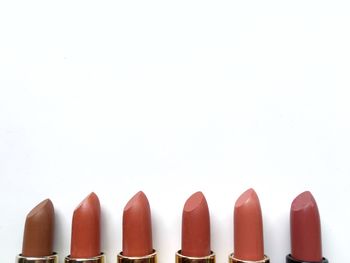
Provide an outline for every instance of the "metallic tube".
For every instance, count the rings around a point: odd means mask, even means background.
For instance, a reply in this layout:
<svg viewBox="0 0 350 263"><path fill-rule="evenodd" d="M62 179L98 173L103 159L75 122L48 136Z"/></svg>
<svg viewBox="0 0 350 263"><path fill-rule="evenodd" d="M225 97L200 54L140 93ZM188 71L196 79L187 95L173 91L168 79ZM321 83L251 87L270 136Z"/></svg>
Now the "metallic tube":
<svg viewBox="0 0 350 263"><path fill-rule="evenodd" d="M318 262L309 262L297 260L292 257L290 253L289 255L286 256L286 263L316 263ZM325 258L323 258L321 262L318 263L329 263L327 262L329 261Z"/></svg>
<svg viewBox="0 0 350 263"><path fill-rule="evenodd" d="M21 255L18 255L16 258L16 263L58 263L58 256L55 252L53 255L42 257L25 257Z"/></svg>
<svg viewBox="0 0 350 263"><path fill-rule="evenodd" d="M105 256L102 252L100 255L95 257L89 258L70 258L70 256L68 256L66 257L64 262L67 263L106 263Z"/></svg>
<svg viewBox="0 0 350 263"><path fill-rule="evenodd" d="M214 252L211 252L211 254L207 256L203 257L191 257L185 256L181 254L181 250L179 250L176 254L176 263L215 263L216 257Z"/></svg>
<svg viewBox="0 0 350 263"><path fill-rule="evenodd" d="M269 257L265 255L264 258L265 259L255 261L255 260L250 261L238 259L234 257L234 253L230 254L229 259L229 263L269 263L270 261Z"/></svg>
<svg viewBox="0 0 350 263"><path fill-rule="evenodd" d="M121 251L117 256L117 263L157 263L157 254L155 250L152 251L154 252L150 254L145 256L137 257L128 257L123 255Z"/></svg>

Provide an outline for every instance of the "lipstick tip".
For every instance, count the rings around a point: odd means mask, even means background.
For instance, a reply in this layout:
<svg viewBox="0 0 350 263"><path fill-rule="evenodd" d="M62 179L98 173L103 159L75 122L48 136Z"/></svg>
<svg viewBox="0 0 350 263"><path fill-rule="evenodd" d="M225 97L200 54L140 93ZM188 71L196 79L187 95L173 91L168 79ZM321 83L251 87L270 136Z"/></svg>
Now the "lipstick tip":
<svg viewBox="0 0 350 263"><path fill-rule="evenodd" d="M90 193L90 194L83 199L75 209L76 212L77 210L85 205L90 204L97 204L95 205L100 206L100 204L98 196L93 192Z"/></svg>
<svg viewBox="0 0 350 263"><path fill-rule="evenodd" d="M45 199L36 206L27 214L27 218L33 217L35 215L39 212L44 210L45 207L48 211L49 210L53 211L54 209L52 201L49 199Z"/></svg>
<svg viewBox="0 0 350 263"><path fill-rule="evenodd" d="M145 195L143 191L139 191L130 199L124 208L124 211L126 211L132 207L136 204L145 202L149 204L147 196Z"/></svg>
<svg viewBox="0 0 350 263"><path fill-rule="evenodd" d="M183 211L188 212L192 211L200 206L202 202L205 202L206 204L206 199L204 195L201 191L198 191L190 196L185 203Z"/></svg>
<svg viewBox="0 0 350 263"><path fill-rule="evenodd" d="M305 191L297 196L293 201L291 206L291 210L296 211L301 210L310 205L317 205L315 200L313 196L310 191Z"/></svg>
<svg viewBox="0 0 350 263"><path fill-rule="evenodd" d="M250 188L244 192L237 200L235 204L235 207L239 207L243 205L252 201L259 201L259 199L254 189L252 188Z"/></svg>

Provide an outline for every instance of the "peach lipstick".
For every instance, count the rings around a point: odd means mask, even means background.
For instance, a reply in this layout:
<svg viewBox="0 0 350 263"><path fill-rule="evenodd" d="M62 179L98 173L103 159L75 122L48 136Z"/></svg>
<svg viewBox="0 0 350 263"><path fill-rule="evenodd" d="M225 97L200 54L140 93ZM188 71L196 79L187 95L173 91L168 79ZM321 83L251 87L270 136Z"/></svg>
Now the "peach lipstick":
<svg viewBox="0 0 350 263"><path fill-rule="evenodd" d="M53 252L54 223L54 208L52 203L48 198L40 203L30 211L26 218L24 232L23 240L22 253L17 257L16 262L19 263L34 263L38 262L47 263L58 263L58 258L57 254Z"/></svg>
<svg viewBox="0 0 350 263"><path fill-rule="evenodd" d="M153 249L152 234L151 212L148 200L145 194L141 191L133 196L128 202L125 207L123 213L122 250L117 257L118 263L156 263L157 259L156 251Z"/></svg>
<svg viewBox="0 0 350 263"><path fill-rule="evenodd" d="M310 192L306 191L297 196L291 204L290 215L291 250L291 254L287 255L286 259L286 263L327 263L328 261L322 254L321 227L319 212L316 201Z"/></svg>
<svg viewBox="0 0 350 263"><path fill-rule="evenodd" d="M187 199L184 206L182 216L182 240L181 249L176 254L176 263L215 263L215 254L211 251L210 240L210 216L207 202L202 192L196 192Z"/></svg>
<svg viewBox="0 0 350 263"><path fill-rule="evenodd" d="M100 240L100 203L98 198L95 193L91 193L81 202L75 210L73 214L72 225L71 242L71 246L70 255L65 258L65 263L102 263L105 261L105 257L103 253L101 253Z"/></svg>
<svg viewBox="0 0 350 263"><path fill-rule="evenodd" d="M229 257L229 263L244 263L248 262L261 263L269 263L269 258L264 253L263 227L262 214L259 199L256 193L253 189L248 189L236 200L234 211L234 252Z"/></svg>

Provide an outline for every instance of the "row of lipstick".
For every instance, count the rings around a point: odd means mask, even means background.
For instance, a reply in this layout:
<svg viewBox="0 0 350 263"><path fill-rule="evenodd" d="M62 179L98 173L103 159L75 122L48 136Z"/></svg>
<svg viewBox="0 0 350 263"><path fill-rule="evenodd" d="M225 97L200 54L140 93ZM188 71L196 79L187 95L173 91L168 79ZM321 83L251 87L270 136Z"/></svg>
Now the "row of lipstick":
<svg viewBox="0 0 350 263"><path fill-rule="evenodd" d="M234 252L229 257L229 263L269 263L269 258L264 253L263 228L262 216L259 199L254 189L248 189L237 199L234 209ZM310 262L324 263L329 262L322 255L320 218L316 202L311 193L307 191L296 197L292 203L290 213L291 241L291 254L286 257L286 263L302 263ZM138 192L126 205L123 212L122 252L117 255L118 263L156 263L157 256L152 244L152 234L150 205L146 196L143 192ZM195 192L185 203L182 216L182 247L176 254L176 263L215 263L215 254L211 251L210 240L210 218L207 202L202 192ZM105 257L100 248L100 203L96 193L91 193L78 206L73 213L70 255L65 258L65 263L105 263ZM17 258L17 263L58 263L58 255L53 252L54 228L54 210L52 202L48 199L40 203L27 215L24 232L22 252Z"/></svg>

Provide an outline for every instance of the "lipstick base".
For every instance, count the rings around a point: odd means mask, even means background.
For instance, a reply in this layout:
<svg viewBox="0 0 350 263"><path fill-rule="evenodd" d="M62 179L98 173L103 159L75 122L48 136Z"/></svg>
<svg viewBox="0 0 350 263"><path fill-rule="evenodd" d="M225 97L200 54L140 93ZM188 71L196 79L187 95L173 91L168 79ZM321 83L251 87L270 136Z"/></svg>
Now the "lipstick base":
<svg viewBox="0 0 350 263"><path fill-rule="evenodd" d="M229 263L269 263L270 261L269 257L265 255L264 254L264 259L260 260L250 260L252 261L243 260L235 258L233 252L231 255L230 253L229 259Z"/></svg>
<svg viewBox="0 0 350 263"><path fill-rule="evenodd" d="M286 256L286 263L328 263L328 260L325 258L321 259L323 260L319 262L312 262L302 261L295 259L290 255L292 254L290 254Z"/></svg>
<svg viewBox="0 0 350 263"><path fill-rule="evenodd" d="M117 255L117 263L157 263L157 254L155 250L152 251L154 252L150 254L145 256L137 257L132 257L124 256L122 253L122 252Z"/></svg>
<svg viewBox="0 0 350 263"><path fill-rule="evenodd" d="M211 254L207 256L203 257L191 257L185 256L181 254L181 250L179 250L176 254L176 263L215 263L215 253L211 251Z"/></svg>
<svg viewBox="0 0 350 263"><path fill-rule="evenodd" d="M105 263L105 257L104 253L99 254L101 255L95 257L89 258L72 258L69 256L66 257L64 261L66 263Z"/></svg>
<svg viewBox="0 0 350 263"><path fill-rule="evenodd" d="M27 257L20 255L18 255L16 259L16 263L58 263L58 256L55 252L54 254L49 256L43 257Z"/></svg>

